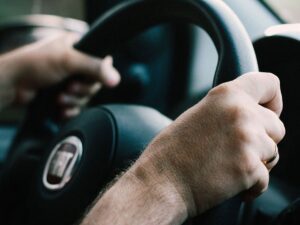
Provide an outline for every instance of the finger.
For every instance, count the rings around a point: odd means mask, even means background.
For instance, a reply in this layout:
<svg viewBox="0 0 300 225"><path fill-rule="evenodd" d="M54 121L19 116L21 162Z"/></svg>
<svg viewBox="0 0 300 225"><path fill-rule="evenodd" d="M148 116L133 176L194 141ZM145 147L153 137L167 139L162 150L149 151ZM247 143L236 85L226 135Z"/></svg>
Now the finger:
<svg viewBox="0 0 300 225"><path fill-rule="evenodd" d="M62 112L62 118L65 119L69 119L79 115L81 110L79 107L74 107L72 108L65 108Z"/></svg>
<svg viewBox="0 0 300 225"><path fill-rule="evenodd" d="M256 153L262 163L263 161L264 163L270 171L276 164L279 161L273 160L272 162L268 163L267 162L271 160L273 157L278 155L277 149L277 145L269 136L266 132L261 132L260 134L256 136L254 141L256 144L250 146L249 151L254 152Z"/></svg>
<svg viewBox="0 0 300 225"><path fill-rule="evenodd" d="M260 112L259 115L261 115L260 121L261 123L264 127L268 135L272 138L274 142L278 144L284 137L286 132L285 127L283 123L276 114L272 111L264 107L260 106L258 108Z"/></svg>
<svg viewBox="0 0 300 225"><path fill-rule="evenodd" d="M104 58L102 62L102 66L100 66L100 73L102 76L100 81L104 82L102 83L109 87L113 87L119 84L121 77L118 71L114 68L113 64L113 60L111 56L108 56Z"/></svg>
<svg viewBox="0 0 300 225"><path fill-rule="evenodd" d="M260 195L267 190L269 182L269 172L267 168L265 167L263 163L261 163L261 164L257 169L253 177L255 178L253 179L257 181L255 183L249 190L247 190L244 195L244 200L246 201L250 201L254 199Z"/></svg>
<svg viewBox="0 0 300 225"><path fill-rule="evenodd" d="M269 73L249 73L240 77L233 81L233 83L243 90L249 95L258 103L266 107L274 112L279 116L281 114L283 105L282 101L282 97L280 87L280 82L278 78L274 75Z"/></svg>
<svg viewBox="0 0 300 225"><path fill-rule="evenodd" d="M89 96L87 97L95 95L101 88L102 87L101 83L97 82L92 84L87 84L80 82L72 82L67 89L67 94L76 96L80 97Z"/></svg>
<svg viewBox="0 0 300 225"><path fill-rule="evenodd" d="M269 160L264 162L263 160L263 162L268 170L270 172L277 164L280 158L279 152L277 147L276 145L276 149L274 151L275 156L272 157L274 157L270 162L270 158Z"/></svg>
<svg viewBox="0 0 300 225"><path fill-rule="evenodd" d="M109 55L107 56L103 59L104 60L102 61L108 65L113 65L113 60L112 56Z"/></svg>
<svg viewBox="0 0 300 225"><path fill-rule="evenodd" d="M36 95L36 91L29 89L25 89L19 88L21 89L17 89L15 95L15 103L18 104L25 104L31 101Z"/></svg>
<svg viewBox="0 0 300 225"><path fill-rule="evenodd" d="M89 100L89 98L87 97L77 97L73 95L65 94L61 94L58 99L58 104L59 104L63 107L82 107L86 105Z"/></svg>
<svg viewBox="0 0 300 225"><path fill-rule="evenodd" d="M113 67L112 62L112 58L110 57L102 59L90 56L89 56L74 49L73 47L67 46L65 49L66 53L64 53L65 61L65 68L67 73L72 74L76 73L77 74L81 74L87 76L87 77L96 81L100 81L104 85L109 87L113 87L117 85L120 81L120 75L118 71ZM68 42L72 42L74 38L70 36L71 41L69 40Z"/></svg>

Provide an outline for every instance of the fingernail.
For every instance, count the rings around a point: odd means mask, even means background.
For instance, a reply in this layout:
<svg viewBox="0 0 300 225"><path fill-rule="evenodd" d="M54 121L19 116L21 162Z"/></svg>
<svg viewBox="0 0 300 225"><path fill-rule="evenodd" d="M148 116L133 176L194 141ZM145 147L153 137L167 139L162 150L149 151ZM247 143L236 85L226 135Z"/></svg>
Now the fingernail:
<svg viewBox="0 0 300 225"><path fill-rule="evenodd" d="M121 77L119 73L114 69L112 69L107 78L107 85L110 87L114 87L119 84L119 83L121 79Z"/></svg>
<svg viewBox="0 0 300 225"><path fill-rule="evenodd" d="M69 118L71 118L77 116L80 112L80 108L72 108L74 109L69 109L64 111L64 117Z"/></svg>

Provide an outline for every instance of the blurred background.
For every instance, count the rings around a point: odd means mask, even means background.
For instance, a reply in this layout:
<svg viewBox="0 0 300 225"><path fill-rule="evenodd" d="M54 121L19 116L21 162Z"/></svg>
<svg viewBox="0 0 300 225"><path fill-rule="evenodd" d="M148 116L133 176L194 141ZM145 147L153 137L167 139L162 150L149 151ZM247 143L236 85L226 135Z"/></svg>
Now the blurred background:
<svg viewBox="0 0 300 225"><path fill-rule="evenodd" d="M300 22L300 1L298 0L264 0L265 3L269 4L272 9L277 13L285 20L292 23Z"/></svg>
<svg viewBox="0 0 300 225"><path fill-rule="evenodd" d="M27 14L50 14L79 19L84 19L84 0L0 0L0 19Z"/></svg>
<svg viewBox="0 0 300 225"><path fill-rule="evenodd" d="M0 0L0 20L7 17L22 15L27 14L50 14L79 19L84 19L85 4L84 0ZM295 22L300 22L300 0L261 0L267 4L286 21L294 23Z"/></svg>

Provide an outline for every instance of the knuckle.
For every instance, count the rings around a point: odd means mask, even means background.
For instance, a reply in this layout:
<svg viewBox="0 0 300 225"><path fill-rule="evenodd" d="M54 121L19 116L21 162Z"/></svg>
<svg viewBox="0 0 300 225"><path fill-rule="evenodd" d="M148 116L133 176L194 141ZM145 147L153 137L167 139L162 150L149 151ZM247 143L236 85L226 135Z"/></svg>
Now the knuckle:
<svg viewBox="0 0 300 225"><path fill-rule="evenodd" d="M243 164L243 168L244 166L243 170L247 176L250 176L254 174L256 169L257 169L257 165L256 158L250 154L246 154L244 157Z"/></svg>
<svg viewBox="0 0 300 225"><path fill-rule="evenodd" d="M249 128L245 125L240 125L236 127L234 131L234 137L236 140L236 145L241 147L242 148L245 146L243 145L250 143L252 138L251 132L250 128Z"/></svg>
<svg viewBox="0 0 300 225"><path fill-rule="evenodd" d="M276 124L278 124L276 130L272 131L274 132L274 136L273 138L275 142L275 143L279 144L277 143L281 142L284 137L286 133L285 127L284 126L282 122L281 121Z"/></svg>
<svg viewBox="0 0 300 225"><path fill-rule="evenodd" d="M228 82L229 83L224 83L210 90L208 94L210 96L226 96L232 93L233 89L232 85Z"/></svg>
<svg viewBox="0 0 300 225"><path fill-rule="evenodd" d="M274 83L276 83L279 87L280 85L280 81L279 77L271 73L269 73L271 77L274 81Z"/></svg>
<svg viewBox="0 0 300 225"><path fill-rule="evenodd" d="M265 74L268 78L269 79L270 79L275 83L278 85L280 85L280 79L278 78L279 77L272 73L265 73Z"/></svg>
<svg viewBox="0 0 300 225"><path fill-rule="evenodd" d="M265 192L268 188L269 180L269 174L268 170L264 168L262 174L260 174L259 181L261 185L261 189L260 193L261 193Z"/></svg>
<svg viewBox="0 0 300 225"><path fill-rule="evenodd" d="M245 146L246 145L255 142L261 134L261 128L257 123L255 118L255 114L253 114L250 109L249 111L246 107L240 106L235 106L227 110L228 115L227 113L226 123L230 124L230 135L232 139L234 144L240 148L244 148Z"/></svg>
<svg viewBox="0 0 300 225"><path fill-rule="evenodd" d="M234 103L228 106L228 108L226 110L228 115L231 120L230 122L237 122L242 124L248 121L249 117L251 117L250 112L244 105L240 104L236 103Z"/></svg>
<svg viewBox="0 0 300 225"><path fill-rule="evenodd" d="M279 119L280 128L281 136L280 134L281 138L280 141L283 139L286 133L286 129L284 123L280 120Z"/></svg>
<svg viewBox="0 0 300 225"><path fill-rule="evenodd" d="M280 119L274 112L273 115L273 119L272 121L274 125L273 132L277 135L275 135L276 137L274 141L277 143L279 143L284 137L286 133L285 125L284 124Z"/></svg>
<svg viewBox="0 0 300 225"><path fill-rule="evenodd" d="M257 128L259 127L249 123L240 127L236 132L236 137L238 140L241 146L246 147L249 145L254 145L261 141L262 135L264 131L260 128Z"/></svg>
<svg viewBox="0 0 300 225"><path fill-rule="evenodd" d="M238 172L244 181L248 181L253 179L255 173L258 167L257 157L249 151L243 151L245 152L241 154L240 158L240 162L238 166Z"/></svg>

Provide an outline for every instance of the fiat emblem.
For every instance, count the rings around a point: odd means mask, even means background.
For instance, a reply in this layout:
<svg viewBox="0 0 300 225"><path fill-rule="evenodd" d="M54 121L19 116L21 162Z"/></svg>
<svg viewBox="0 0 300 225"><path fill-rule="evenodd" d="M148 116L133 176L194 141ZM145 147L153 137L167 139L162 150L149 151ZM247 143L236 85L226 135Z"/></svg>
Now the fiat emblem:
<svg viewBox="0 0 300 225"><path fill-rule="evenodd" d="M55 146L50 155L45 166L43 176L43 183L46 188L50 190L60 190L71 180L72 176L77 168L81 159L83 148L82 142L78 137L74 136L70 136L63 140Z"/></svg>

